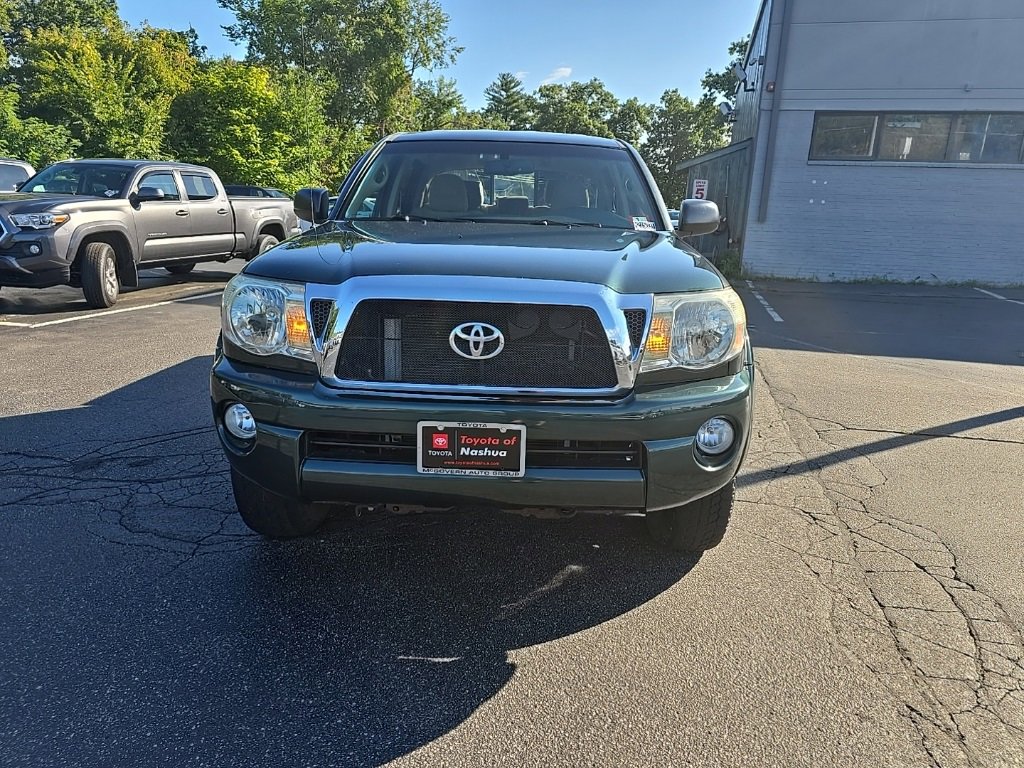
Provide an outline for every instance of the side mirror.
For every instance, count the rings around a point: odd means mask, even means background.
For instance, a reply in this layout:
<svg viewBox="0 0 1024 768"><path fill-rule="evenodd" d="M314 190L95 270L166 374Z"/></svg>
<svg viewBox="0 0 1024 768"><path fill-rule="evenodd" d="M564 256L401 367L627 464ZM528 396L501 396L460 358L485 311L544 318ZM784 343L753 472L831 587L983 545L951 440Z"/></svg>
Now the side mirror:
<svg viewBox="0 0 1024 768"><path fill-rule="evenodd" d="M135 196L136 202L161 201L166 198L166 194L163 189L154 187L141 186Z"/></svg>
<svg viewBox="0 0 1024 768"><path fill-rule="evenodd" d="M330 211L330 191L324 188L303 188L298 190L295 196L293 205L297 217L316 225L327 221Z"/></svg>
<svg viewBox="0 0 1024 768"><path fill-rule="evenodd" d="M720 227L720 214L717 204L711 201L694 199L684 199L681 203L677 233L683 236L689 236L707 234L715 232Z"/></svg>

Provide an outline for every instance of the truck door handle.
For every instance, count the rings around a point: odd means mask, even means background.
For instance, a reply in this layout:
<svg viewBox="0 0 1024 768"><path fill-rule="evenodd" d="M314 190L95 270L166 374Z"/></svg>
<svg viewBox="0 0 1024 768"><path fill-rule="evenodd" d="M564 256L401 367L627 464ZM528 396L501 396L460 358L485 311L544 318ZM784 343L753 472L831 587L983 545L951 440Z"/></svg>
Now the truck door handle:
<svg viewBox="0 0 1024 768"><path fill-rule="evenodd" d="M189 214L188 210L178 210L175 215L180 217L184 217L189 215Z"/></svg>
<svg viewBox="0 0 1024 768"><path fill-rule="evenodd" d="M221 208L223 209L218 209L217 212L220 215L227 215L229 210Z"/></svg>

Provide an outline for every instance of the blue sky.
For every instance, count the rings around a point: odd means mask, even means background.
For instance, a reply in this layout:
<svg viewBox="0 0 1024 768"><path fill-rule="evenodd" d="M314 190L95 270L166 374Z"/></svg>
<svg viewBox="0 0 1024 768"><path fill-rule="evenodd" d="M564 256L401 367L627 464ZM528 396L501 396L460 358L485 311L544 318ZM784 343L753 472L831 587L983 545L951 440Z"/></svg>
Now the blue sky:
<svg viewBox="0 0 1024 768"><path fill-rule="evenodd" d="M518 73L529 92L543 83L599 78L621 101L634 96L645 102L655 103L666 89L675 88L692 97L700 94L700 79L707 68L720 69L728 62L727 44L748 34L752 27L760 0L646 0L636 5L608 0L518 0L509 3L486 0L440 0L451 19L450 31L465 49L454 66L437 73L456 80L470 109L484 106L483 90L502 71ZM220 29L234 19L213 0L177 0L157 3L152 0L118 0L122 17L136 26L145 20L155 26L183 29L193 25L212 55L245 56L244 48L235 48Z"/></svg>

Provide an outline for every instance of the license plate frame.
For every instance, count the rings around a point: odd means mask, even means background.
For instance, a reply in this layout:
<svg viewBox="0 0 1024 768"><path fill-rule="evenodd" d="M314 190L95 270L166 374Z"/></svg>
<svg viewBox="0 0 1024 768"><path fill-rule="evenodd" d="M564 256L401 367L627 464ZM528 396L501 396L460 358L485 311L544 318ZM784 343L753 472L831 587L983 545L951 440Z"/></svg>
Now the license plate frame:
<svg viewBox="0 0 1024 768"><path fill-rule="evenodd" d="M526 442L526 425L477 422L448 422L420 421L417 425L417 471L422 474L486 477L519 478L525 476ZM478 452L460 459L460 454L463 448ZM443 436L447 439L442 443L438 438Z"/></svg>

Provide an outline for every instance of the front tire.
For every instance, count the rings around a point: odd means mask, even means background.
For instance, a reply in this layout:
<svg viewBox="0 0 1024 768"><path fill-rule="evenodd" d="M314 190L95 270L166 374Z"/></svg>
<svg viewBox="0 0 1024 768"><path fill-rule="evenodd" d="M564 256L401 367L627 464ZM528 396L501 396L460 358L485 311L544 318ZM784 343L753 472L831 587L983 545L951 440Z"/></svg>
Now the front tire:
<svg viewBox="0 0 1024 768"><path fill-rule="evenodd" d="M116 270L116 256L113 248L107 242L93 242L86 245L80 259L80 277L83 294L89 307L97 309L108 308L114 305L118 298L120 285Z"/></svg>
<svg viewBox="0 0 1024 768"><path fill-rule="evenodd" d="M328 506L306 503L273 493L247 478L232 467L231 472L232 490L241 519L252 530L269 538L295 538L312 534L322 525L328 513Z"/></svg>
<svg viewBox="0 0 1024 768"><path fill-rule="evenodd" d="M659 544L679 552L699 553L713 548L721 542L727 529L734 498L735 480L723 488L710 495L683 506L647 513L646 518L648 531L652 539Z"/></svg>

